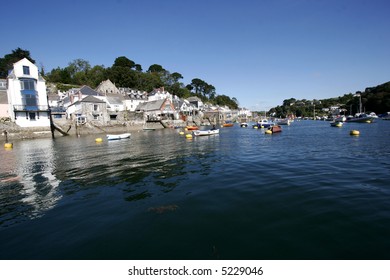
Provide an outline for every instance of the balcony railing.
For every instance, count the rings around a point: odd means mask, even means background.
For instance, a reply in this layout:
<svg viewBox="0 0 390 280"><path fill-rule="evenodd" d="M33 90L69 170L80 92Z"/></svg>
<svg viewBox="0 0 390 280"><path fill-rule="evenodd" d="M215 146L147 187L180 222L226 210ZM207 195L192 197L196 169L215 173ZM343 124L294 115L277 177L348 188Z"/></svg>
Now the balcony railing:
<svg viewBox="0 0 390 280"><path fill-rule="evenodd" d="M49 111L49 109L48 105L14 105L14 111Z"/></svg>

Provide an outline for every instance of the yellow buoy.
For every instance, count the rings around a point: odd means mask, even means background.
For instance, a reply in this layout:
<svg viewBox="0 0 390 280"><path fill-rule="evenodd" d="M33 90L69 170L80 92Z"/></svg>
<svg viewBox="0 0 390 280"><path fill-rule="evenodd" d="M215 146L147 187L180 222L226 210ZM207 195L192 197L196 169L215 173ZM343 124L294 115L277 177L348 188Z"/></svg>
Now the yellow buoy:
<svg viewBox="0 0 390 280"><path fill-rule="evenodd" d="M192 134L186 134L186 138L188 139L192 139Z"/></svg>
<svg viewBox="0 0 390 280"><path fill-rule="evenodd" d="M4 146L4 148L8 149L12 149L13 148L13 144L11 143L5 143Z"/></svg>
<svg viewBox="0 0 390 280"><path fill-rule="evenodd" d="M360 135L360 132L357 130L351 130L350 133L350 135L356 136Z"/></svg>
<svg viewBox="0 0 390 280"><path fill-rule="evenodd" d="M101 138L97 138L96 137L95 142L99 143L103 141L103 139Z"/></svg>
<svg viewBox="0 0 390 280"><path fill-rule="evenodd" d="M258 129L258 126L255 126L252 128L257 129Z"/></svg>
<svg viewBox="0 0 390 280"><path fill-rule="evenodd" d="M184 132L182 131L179 132L180 135L184 135Z"/></svg>
<svg viewBox="0 0 390 280"><path fill-rule="evenodd" d="M267 130L266 129L265 134L272 134L272 131L271 130Z"/></svg>

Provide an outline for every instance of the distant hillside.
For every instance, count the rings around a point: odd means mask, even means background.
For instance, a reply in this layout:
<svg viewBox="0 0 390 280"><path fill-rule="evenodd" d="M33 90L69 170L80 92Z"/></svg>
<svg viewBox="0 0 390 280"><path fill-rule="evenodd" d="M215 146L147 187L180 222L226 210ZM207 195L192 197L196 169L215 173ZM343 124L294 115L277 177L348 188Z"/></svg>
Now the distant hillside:
<svg viewBox="0 0 390 280"><path fill-rule="evenodd" d="M294 98L287 99L283 101L283 105L273 108L269 111L269 115L274 113L277 116L285 117L292 114L298 117L312 117L315 109L316 115L323 112L323 108L329 108L332 106L336 106L346 110L346 114L355 114L359 109L359 94L361 97L362 107L365 112L375 112L376 114L380 114L390 112L390 82L388 82L377 86L366 88L364 92L358 91L355 94L351 93L346 94L343 96L333 98L318 100L297 100Z"/></svg>
<svg viewBox="0 0 390 280"><path fill-rule="evenodd" d="M366 88L364 92L362 94L362 101L363 107L367 111L372 111L377 113L378 114L384 113L390 111L390 82L389 82L382 84L375 87Z"/></svg>

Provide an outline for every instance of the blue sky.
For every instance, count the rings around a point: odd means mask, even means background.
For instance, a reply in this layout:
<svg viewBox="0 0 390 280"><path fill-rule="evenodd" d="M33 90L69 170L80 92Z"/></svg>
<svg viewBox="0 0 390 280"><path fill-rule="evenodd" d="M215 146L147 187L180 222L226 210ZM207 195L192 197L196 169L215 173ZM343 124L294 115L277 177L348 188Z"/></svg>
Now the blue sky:
<svg viewBox="0 0 390 280"><path fill-rule="evenodd" d="M124 56L142 65L145 72L151 64L160 64L168 71L181 73L184 78L182 82L187 84L194 78L199 78L216 87L217 93L237 98L240 105L252 110L265 110L283 103L284 99L321 99L340 96L390 81L390 0L247 0L234 1L200 0L193 1L179 0L104 0L33 1L21 0L16 2L8 1L2 4L0 58L19 47L30 51L38 66L43 65L47 71L59 67L63 68L75 59L80 58L89 61L92 66L97 65L111 66L117 57Z"/></svg>

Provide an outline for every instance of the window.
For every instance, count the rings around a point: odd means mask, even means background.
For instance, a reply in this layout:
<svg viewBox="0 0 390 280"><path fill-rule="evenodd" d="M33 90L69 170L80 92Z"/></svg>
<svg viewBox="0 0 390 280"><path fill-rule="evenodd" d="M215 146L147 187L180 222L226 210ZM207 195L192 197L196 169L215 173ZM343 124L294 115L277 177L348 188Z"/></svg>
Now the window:
<svg viewBox="0 0 390 280"><path fill-rule="evenodd" d="M20 80L21 86L21 90L35 90L35 80L31 79L22 79Z"/></svg>
<svg viewBox="0 0 390 280"><path fill-rule="evenodd" d="M23 66L23 74L26 75L30 75L30 71L29 66Z"/></svg>
<svg viewBox="0 0 390 280"><path fill-rule="evenodd" d="M34 107L38 105L37 98L35 94L26 94L22 97L23 105L30 106L34 106Z"/></svg>
<svg viewBox="0 0 390 280"><path fill-rule="evenodd" d="M99 109L98 105L94 104L93 107L93 111L98 111L98 107Z"/></svg>

